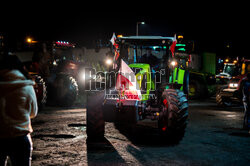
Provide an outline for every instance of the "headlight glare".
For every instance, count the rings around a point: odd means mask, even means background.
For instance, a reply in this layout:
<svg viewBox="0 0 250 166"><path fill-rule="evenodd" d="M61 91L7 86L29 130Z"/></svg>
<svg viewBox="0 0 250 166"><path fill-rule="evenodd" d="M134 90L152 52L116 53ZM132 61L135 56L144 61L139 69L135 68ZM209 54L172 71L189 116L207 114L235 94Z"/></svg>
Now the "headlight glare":
<svg viewBox="0 0 250 166"><path fill-rule="evenodd" d="M238 87L238 83L230 83L229 86L229 88L237 88Z"/></svg>

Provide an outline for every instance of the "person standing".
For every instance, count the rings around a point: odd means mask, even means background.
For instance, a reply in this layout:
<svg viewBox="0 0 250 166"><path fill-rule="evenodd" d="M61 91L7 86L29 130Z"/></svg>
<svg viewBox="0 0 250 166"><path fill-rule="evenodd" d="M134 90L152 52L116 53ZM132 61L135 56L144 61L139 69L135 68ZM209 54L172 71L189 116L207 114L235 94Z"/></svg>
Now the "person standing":
<svg viewBox="0 0 250 166"><path fill-rule="evenodd" d="M27 79L28 75L24 69L21 62L16 56L12 56L6 55L0 63L0 166L4 166L6 163L6 159L8 155L13 166L27 166L31 165L32 143L30 134L33 130L31 124L31 118L34 118L37 114L38 110L36 96L33 86L35 83L32 81Z"/></svg>
<svg viewBox="0 0 250 166"><path fill-rule="evenodd" d="M247 77L244 81L243 86L243 96L244 112L244 117L243 128L249 130L249 135L250 133L250 72L249 74L248 72Z"/></svg>

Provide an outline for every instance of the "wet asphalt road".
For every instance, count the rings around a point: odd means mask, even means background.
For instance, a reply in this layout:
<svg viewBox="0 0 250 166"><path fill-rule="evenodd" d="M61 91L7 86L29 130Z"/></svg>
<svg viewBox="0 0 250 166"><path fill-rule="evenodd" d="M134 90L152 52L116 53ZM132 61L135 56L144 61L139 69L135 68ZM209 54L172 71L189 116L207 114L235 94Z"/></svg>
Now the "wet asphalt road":
<svg viewBox="0 0 250 166"><path fill-rule="evenodd" d="M160 137L157 131L157 122L145 121L139 123L136 127L134 135L129 133L126 128L119 128L119 130L111 123L106 123L106 127L105 140L99 143L91 143L87 141L86 130L86 110L83 108L74 108L68 109L62 108L48 107L43 110L33 122L34 133L32 134L34 146L32 165L130 165L224 165L249 165L250 161L250 137L247 131L242 130L243 108L239 107L225 108L217 108L214 99L210 99L205 101L190 101L189 106L189 123L183 140L177 145L170 144L165 140Z"/></svg>

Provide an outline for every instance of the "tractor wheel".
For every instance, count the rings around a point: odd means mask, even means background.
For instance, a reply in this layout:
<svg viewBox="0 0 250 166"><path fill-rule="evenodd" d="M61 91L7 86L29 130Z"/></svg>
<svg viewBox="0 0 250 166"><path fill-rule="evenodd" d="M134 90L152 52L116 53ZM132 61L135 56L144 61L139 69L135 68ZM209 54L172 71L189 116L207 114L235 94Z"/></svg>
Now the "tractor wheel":
<svg viewBox="0 0 250 166"><path fill-rule="evenodd" d="M205 96L204 97L205 93L205 88L203 84L198 80L190 80L189 87L189 95L188 95L190 99L195 99L204 98Z"/></svg>
<svg viewBox="0 0 250 166"><path fill-rule="evenodd" d="M51 91L49 92L52 97L51 97L57 105L65 107L69 107L73 105L77 97L78 93L78 86L75 79L73 77L66 74L64 74L60 73L59 75L58 73L52 85Z"/></svg>
<svg viewBox="0 0 250 166"><path fill-rule="evenodd" d="M87 126L86 131L88 138L88 140L100 140L104 138L105 126L104 118L103 117L102 106L104 99L104 92L89 92L87 96L87 109L86 113L87 119Z"/></svg>
<svg viewBox="0 0 250 166"><path fill-rule="evenodd" d="M225 97L222 96L222 92L223 88L219 90L216 94L216 102L219 107L226 107L231 105L231 102L227 101L226 101Z"/></svg>
<svg viewBox="0 0 250 166"><path fill-rule="evenodd" d="M188 101L185 94L182 91L173 89L168 89L164 91L162 95L162 103L163 111L158 122L158 126L162 135L166 137L171 143L179 143L179 142L184 136L188 120Z"/></svg>
<svg viewBox="0 0 250 166"><path fill-rule="evenodd" d="M34 75L32 76L35 82L36 83L34 87L36 94L38 106L38 109L41 111L45 105L47 100L47 88L45 83L42 77L38 75Z"/></svg>

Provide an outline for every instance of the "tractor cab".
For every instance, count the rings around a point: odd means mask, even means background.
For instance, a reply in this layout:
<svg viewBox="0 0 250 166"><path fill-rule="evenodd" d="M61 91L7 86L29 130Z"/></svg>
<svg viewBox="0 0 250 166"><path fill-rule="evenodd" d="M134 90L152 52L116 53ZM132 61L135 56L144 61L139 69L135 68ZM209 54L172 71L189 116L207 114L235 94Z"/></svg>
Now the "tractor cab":
<svg viewBox="0 0 250 166"><path fill-rule="evenodd" d="M167 62L171 57L170 47L174 39L173 37L150 36L132 36L130 37L118 37L116 41L117 47L118 45L117 53L115 56L115 62L119 64L121 59L129 65L132 64L149 64L151 69L156 69L165 68L168 66ZM135 68L135 66L132 67Z"/></svg>
<svg viewBox="0 0 250 166"><path fill-rule="evenodd" d="M169 55L170 52L169 47L172 43L174 38L170 37L152 36L133 36L129 37L118 37L116 42L119 46L121 58L130 61L127 63L139 63L141 58L146 54L150 52L152 54L158 58L160 59L165 55Z"/></svg>
<svg viewBox="0 0 250 166"><path fill-rule="evenodd" d="M217 75L216 76L217 82L218 84L222 84L223 85L228 84L228 83L231 78L236 76L240 74L240 66L241 62L240 64L237 60L235 60L232 62L229 61L229 59L226 59L224 64L223 71Z"/></svg>
<svg viewBox="0 0 250 166"><path fill-rule="evenodd" d="M118 68L118 70L122 73L121 76L129 75L135 77L125 79L129 81L136 86L136 90L141 90L142 98L143 100L147 100L150 92L156 90L159 85L163 82L167 82L170 59L172 59L171 54L170 47L173 41L173 37L148 36L134 36L130 37L123 37L117 38L116 44L118 44L118 48L114 58L115 64L114 66ZM119 76L116 83L116 89L120 89L121 84L125 82L126 85L123 85L129 89L129 83L125 81ZM118 81L122 81L119 84Z"/></svg>

